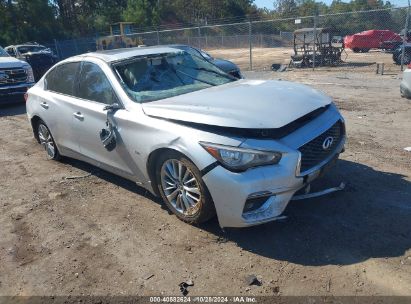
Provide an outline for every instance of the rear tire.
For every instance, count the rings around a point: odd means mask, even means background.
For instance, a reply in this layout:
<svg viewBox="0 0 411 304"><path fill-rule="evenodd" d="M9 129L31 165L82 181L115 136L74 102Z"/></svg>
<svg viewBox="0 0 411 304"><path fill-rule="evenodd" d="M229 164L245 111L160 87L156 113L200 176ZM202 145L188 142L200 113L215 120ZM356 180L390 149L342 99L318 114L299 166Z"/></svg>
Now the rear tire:
<svg viewBox="0 0 411 304"><path fill-rule="evenodd" d="M54 140L50 131L46 124L41 120L39 120L36 127L36 132L39 142L44 148L46 152L48 160L49 159L56 160L60 160L61 158L60 154Z"/></svg>
<svg viewBox="0 0 411 304"><path fill-rule="evenodd" d="M158 190L166 206L182 221L192 224L199 224L207 221L215 216L215 208L210 194L203 180L199 169L187 158L183 155L177 152L170 151L162 154L157 161L155 166L156 182Z"/></svg>

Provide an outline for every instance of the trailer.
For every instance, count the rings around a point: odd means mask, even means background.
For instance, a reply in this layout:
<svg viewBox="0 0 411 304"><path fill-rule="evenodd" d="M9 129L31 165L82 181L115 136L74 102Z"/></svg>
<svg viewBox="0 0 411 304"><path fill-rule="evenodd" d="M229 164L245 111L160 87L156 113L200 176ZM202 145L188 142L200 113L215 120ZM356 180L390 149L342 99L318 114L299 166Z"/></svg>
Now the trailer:
<svg viewBox="0 0 411 304"><path fill-rule="evenodd" d="M315 59L315 66L334 66L342 63L341 56L344 46L339 39L333 39L335 36L332 30L327 28L304 28L294 31L293 35L294 47L294 55L291 56L291 62L290 64L296 67L312 67Z"/></svg>

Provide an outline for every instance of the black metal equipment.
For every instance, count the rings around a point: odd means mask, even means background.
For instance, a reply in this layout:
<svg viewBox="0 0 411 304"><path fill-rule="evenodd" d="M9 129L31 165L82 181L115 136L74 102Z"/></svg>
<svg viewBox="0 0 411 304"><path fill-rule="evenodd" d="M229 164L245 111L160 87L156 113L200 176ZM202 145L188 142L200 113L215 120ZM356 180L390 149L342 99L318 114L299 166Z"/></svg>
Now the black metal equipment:
<svg viewBox="0 0 411 304"><path fill-rule="evenodd" d="M341 56L344 46L342 43L333 43L332 30L327 28L304 28L294 31L294 55L292 55L290 65L297 67L312 67L314 58L315 58L315 66L334 66L342 63ZM313 55L315 50L315 57Z"/></svg>
<svg viewBox="0 0 411 304"><path fill-rule="evenodd" d="M105 106L103 110L108 112L107 113L107 119L106 124L107 128L103 128L100 132L99 135L104 147L109 151L113 151L116 147L117 143L116 132L116 125L113 116L116 111L123 108L119 105L120 104L115 103L114 104L106 106Z"/></svg>

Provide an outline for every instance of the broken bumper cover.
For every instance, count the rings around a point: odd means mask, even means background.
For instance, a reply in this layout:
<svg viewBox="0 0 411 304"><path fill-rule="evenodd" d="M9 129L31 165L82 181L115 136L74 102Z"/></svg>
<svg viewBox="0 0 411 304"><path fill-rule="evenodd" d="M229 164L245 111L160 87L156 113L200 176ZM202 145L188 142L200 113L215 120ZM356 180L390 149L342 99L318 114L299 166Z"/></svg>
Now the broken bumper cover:
<svg viewBox="0 0 411 304"><path fill-rule="evenodd" d="M344 148L345 138L343 138L333 154L310 171L310 174L302 176L296 176L296 169L298 166L300 156L299 152L287 154L278 165L267 166L251 169L241 173L232 172L220 166L218 166L206 174L203 178L209 190L214 202L220 226L223 227L244 227L256 225L285 218L281 215L296 192L307 185L318 177L334 163ZM245 211L245 206L253 198L260 198L260 204L257 209L250 211Z"/></svg>

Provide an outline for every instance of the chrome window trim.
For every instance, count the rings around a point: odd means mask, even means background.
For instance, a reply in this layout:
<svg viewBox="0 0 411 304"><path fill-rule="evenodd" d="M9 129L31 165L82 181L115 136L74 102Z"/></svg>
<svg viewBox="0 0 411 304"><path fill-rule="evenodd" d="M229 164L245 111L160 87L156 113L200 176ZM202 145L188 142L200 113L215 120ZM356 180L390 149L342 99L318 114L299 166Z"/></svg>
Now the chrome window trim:
<svg viewBox="0 0 411 304"><path fill-rule="evenodd" d="M52 93L55 94L72 98L77 99L81 101L85 101L101 105L108 105L108 104L92 100L85 99L78 96L66 94L49 89L47 85L47 78L50 73L57 68L64 65L72 63L79 63L80 65L79 71L78 78L76 82L76 87L79 83L80 76L82 65L82 63L85 62L97 65L105 76L110 84L116 98L116 102L123 108L121 109L125 109L125 107L121 100L118 96L118 94L114 88L113 84L109 78L99 65L94 62L87 60L80 60L76 61L72 61L64 62L55 66L46 73L44 80L44 90Z"/></svg>

